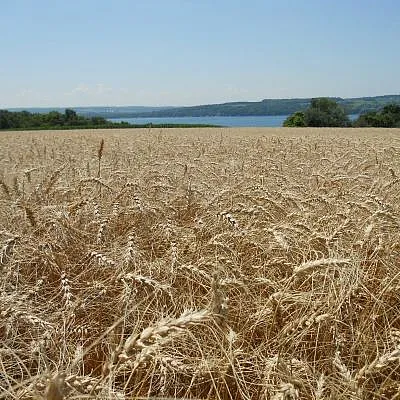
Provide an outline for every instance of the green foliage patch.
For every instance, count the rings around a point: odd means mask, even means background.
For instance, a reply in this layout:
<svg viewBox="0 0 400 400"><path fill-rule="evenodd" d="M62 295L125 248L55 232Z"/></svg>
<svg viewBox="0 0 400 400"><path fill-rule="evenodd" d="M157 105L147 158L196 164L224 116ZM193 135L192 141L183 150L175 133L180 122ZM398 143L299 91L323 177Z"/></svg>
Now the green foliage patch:
<svg viewBox="0 0 400 400"><path fill-rule="evenodd" d="M391 104L384 106L382 110L378 112L368 112L362 115L352 124L356 127L377 127L396 128L400 127L400 105L396 104Z"/></svg>
<svg viewBox="0 0 400 400"><path fill-rule="evenodd" d="M344 127L351 126L351 123L343 108L333 100L328 98L317 98L311 100L310 106L303 112L297 112L288 117L284 122L283 126L288 127Z"/></svg>

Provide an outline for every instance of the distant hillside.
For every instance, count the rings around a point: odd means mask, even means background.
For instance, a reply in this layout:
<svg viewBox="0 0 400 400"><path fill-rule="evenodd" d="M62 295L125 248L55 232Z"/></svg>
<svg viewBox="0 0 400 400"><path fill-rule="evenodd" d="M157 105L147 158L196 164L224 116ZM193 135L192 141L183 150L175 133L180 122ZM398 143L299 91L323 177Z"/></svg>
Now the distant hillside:
<svg viewBox="0 0 400 400"><path fill-rule="evenodd" d="M118 106L102 107L98 106L88 107L71 107L77 114L88 118L95 117L100 117L108 119L113 118L156 117L196 117L219 116L268 116L288 115L298 111L302 111L309 107L312 98L295 98L293 99L267 99L257 102L231 102L219 104L213 104L183 107L159 107L137 106ZM393 103L400 104L400 95L387 95L383 96L354 98L344 98L332 97L337 103L343 106L347 114L360 114L365 112L381 110L386 104ZM33 113L47 113L51 111L65 112L65 108L59 108L13 108L8 111L27 111Z"/></svg>
<svg viewBox="0 0 400 400"><path fill-rule="evenodd" d="M217 116L253 116L276 115L288 115L298 111L304 111L310 104L311 98L298 99L267 99L257 102L235 102L184 107L171 108L151 111L152 112L139 112L134 115L130 114L131 117L194 117ZM387 95L385 96L355 98L348 98L344 99L335 97L331 98L344 107L347 114L358 114L370 111L375 111L379 110L385 105L391 103L400 104L400 95ZM119 115L120 119L129 115ZM115 114L122 114L118 112Z"/></svg>
<svg viewBox="0 0 400 400"><path fill-rule="evenodd" d="M118 118L119 118L119 115L125 115L136 116L137 113L143 113L164 110L168 109L173 107L163 107L141 106L82 106L80 107L68 107L69 109L73 109L76 113L82 116L89 117ZM31 113L35 113L44 114L53 111L64 113L66 109L65 107L32 107L28 108L8 108L9 111L15 112L26 111Z"/></svg>

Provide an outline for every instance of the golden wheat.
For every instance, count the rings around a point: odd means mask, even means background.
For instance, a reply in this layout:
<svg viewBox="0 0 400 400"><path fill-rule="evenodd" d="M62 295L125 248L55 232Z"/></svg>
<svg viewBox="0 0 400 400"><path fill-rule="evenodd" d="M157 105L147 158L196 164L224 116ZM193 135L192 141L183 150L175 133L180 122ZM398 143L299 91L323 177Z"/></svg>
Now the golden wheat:
<svg viewBox="0 0 400 400"><path fill-rule="evenodd" d="M400 397L400 229L400 207L398 189L400 170L400 130L371 129L221 129L71 131L65 132L2 132L0 141L0 399L36 400L165 398L223 400L324 399L393 400Z"/></svg>

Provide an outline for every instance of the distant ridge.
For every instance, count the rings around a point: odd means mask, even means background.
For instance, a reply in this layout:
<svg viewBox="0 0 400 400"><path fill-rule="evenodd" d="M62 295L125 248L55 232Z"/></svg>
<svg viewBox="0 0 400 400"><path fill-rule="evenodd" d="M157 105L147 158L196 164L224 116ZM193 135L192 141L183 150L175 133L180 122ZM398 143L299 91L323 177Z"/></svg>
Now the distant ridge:
<svg viewBox="0 0 400 400"><path fill-rule="evenodd" d="M233 102L218 104L213 104L185 107L179 107L153 111L149 112L140 112L135 115L137 117L194 117L217 116L267 116L288 115L298 111L305 110L310 104L312 98L295 98L293 99L267 99L257 102ZM385 105L391 103L400 104L400 95L386 95L384 96L350 98L330 97L343 106L347 114L360 114L369 111L375 111L380 109ZM122 115L119 117L128 117Z"/></svg>
<svg viewBox="0 0 400 400"><path fill-rule="evenodd" d="M232 102L180 107L167 106L163 107L133 106L104 106L82 107L68 107L74 110L80 115L87 117L120 118L127 118L144 117L148 118L189 117L228 116L271 116L288 115L298 111L305 110L310 104L312 98L292 98L288 99L266 99L256 102ZM359 114L370 111L378 111L385 105L391 103L400 104L400 95L385 95L381 96L350 98L330 97L344 108L347 114ZM65 108L59 107L48 107L38 108L33 107L29 108L10 108L9 111L20 111L24 110L36 113L46 113L53 110L61 112L64 112Z"/></svg>
<svg viewBox="0 0 400 400"><path fill-rule="evenodd" d="M76 107L27 107L11 108L7 108L8 110L13 112L26 111L34 113L47 113L51 111L57 111L63 113L67 108L72 109L81 115L93 117L94 116L99 116L108 118L114 117L114 113L119 113L136 114L140 112L150 112L172 108L165 106L166 107L144 106L78 106Z"/></svg>

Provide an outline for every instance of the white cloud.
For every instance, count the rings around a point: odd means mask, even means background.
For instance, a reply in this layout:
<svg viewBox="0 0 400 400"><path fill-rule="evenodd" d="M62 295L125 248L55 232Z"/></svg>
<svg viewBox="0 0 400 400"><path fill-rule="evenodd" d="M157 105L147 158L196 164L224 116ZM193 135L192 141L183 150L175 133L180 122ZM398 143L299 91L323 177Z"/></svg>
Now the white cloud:
<svg viewBox="0 0 400 400"><path fill-rule="evenodd" d="M29 88L22 88L9 96L7 96L7 102L6 107L23 107L44 106L50 103L50 99L49 94ZM1 104L1 98L0 101Z"/></svg>
<svg viewBox="0 0 400 400"><path fill-rule="evenodd" d="M65 93L68 95L80 94L84 93L88 93L90 90L89 86L85 84L79 84L78 86L73 89L69 92Z"/></svg>
<svg viewBox="0 0 400 400"><path fill-rule="evenodd" d="M70 96L82 95L89 96L99 96L111 94L114 90L112 88L103 83L99 83L92 85L81 83L74 88L70 91L65 93L65 95Z"/></svg>
<svg viewBox="0 0 400 400"><path fill-rule="evenodd" d="M96 93L101 95L102 94L109 94L113 92L113 89L111 87L107 87L106 85L102 83L99 83L95 85L95 89Z"/></svg>
<svg viewBox="0 0 400 400"><path fill-rule="evenodd" d="M34 94L33 90L29 89L21 89L16 95L17 98L23 98L32 97L33 93Z"/></svg>

